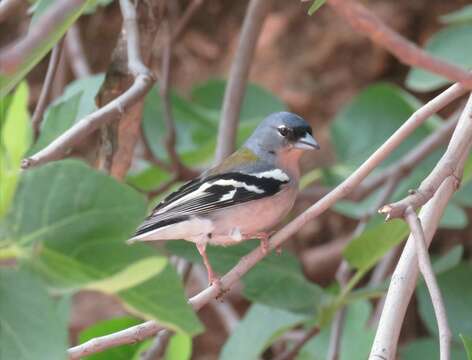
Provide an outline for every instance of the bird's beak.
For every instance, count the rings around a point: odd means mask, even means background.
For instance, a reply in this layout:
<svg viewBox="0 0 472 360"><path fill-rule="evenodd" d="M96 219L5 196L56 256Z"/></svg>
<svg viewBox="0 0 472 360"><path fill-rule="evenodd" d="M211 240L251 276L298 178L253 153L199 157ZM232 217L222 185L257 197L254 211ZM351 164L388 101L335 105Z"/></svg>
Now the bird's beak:
<svg viewBox="0 0 472 360"><path fill-rule="evenodd" d="M312 136L307 132L304 137L299 139L294 145L295 148L305 150L319 150L320 146L313 136Z"/></svg>

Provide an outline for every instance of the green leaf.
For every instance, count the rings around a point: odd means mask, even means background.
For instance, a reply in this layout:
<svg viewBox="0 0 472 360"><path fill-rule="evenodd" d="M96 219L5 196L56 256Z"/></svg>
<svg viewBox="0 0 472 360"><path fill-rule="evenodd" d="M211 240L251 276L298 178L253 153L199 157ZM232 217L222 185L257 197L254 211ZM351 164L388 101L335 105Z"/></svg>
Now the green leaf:
<svg viewBox="0 0 472 360"><path fill-rule="evenodd" d="M36 276L24 270L0 269L0 359L29 360L43 359L54 360L61 360L65 357L67 346L67 320L64 316L64 311L59 310L58 306L49 296L44 286Z"/></svg>
<svg viewBox="0 0 472 360"><path fill-rule="evenodd" d="M89 0L87 4L87 6L85 10L84 9L84 14L88 15L93 13L96 12L99 7L105 7L109 5L109 4L113 2L113 0Z"/></svg>
<svg viewBox="0 0 472 360"><path fill-rule="evenodd" d="M304 316L258 304L254 304L248 311L244 317L238 324L225 344L220 355L220 360L237 360L241 359L250 360L257 360L266 348L286 331L308 319Z"/></svg>
<svg viewBox="0 0 472 360"><path fill-rule="evenodd" d="M462 334L460 334L460 337L463 343L464 347L465 351L466 349L467 358L468 360L472 360L472 337L466 336Z"/></svg>
<svg viewBox="0 0 472 360"><path fill-rule="evenodd" d="M17 88L15 92L11 98L7 97L0 99L0 198L0 219L5 215L9 208L15 193L20 173L20 167L21 161L31 142L31 132L28 109L28 89L26 83L22 83Z"/></svg>
<svg viewBox="0 0 472 360"><path fill-rule="evenodd" d="M201 331L202 327L191 308L187 303L180 279L171 265L164 266L166 260L154 250L142 244L129 246L124 243L145 215L145 203L143 197L132 189L76 160L67 160L48 164L24 173L14 205L4 225L8 236L16 245L28 248L35 244L34 250L27 259L30 265L41 274L57 292L72 292L82 288L89 288L115 294L121 298L129 310L146 318L152 318L173 329L193 335Z"/></svg>
<svg viewBox="0 0 472 360"><path fill-rule="evenodd" d="M444 255L434 262L432 266L435 273L438 274L445 272L453 268L459 264L462 258L463 254L463 245L456 245L451 249Z"/></svg>
<svg viewBox="0 0 472 360"><path fill-rule="evenodd" d="M458 266L437 276L438 283L443 296L449 324L454 338L458 340L459 333L467 334L472 332L472 315L470 311L470 305L472 302L472 288L470 285L470 280L472 276L472 265L468 263L463 263ZM436 320L428 291L423 281L417 288L417 296L420 315L426 326L431 333L437 334L437 329Z"/></svg>
<svg viewBox="0 0 472 360"><path fill-rule="evenodd" d="M431 338L421 338L416 340L415 340L400 348L400 360L434 359L438 358L439 350L439 340ZM466 356L463 349L456 345L457 344L451 343L451 359L458 360L466 360Z"/></svg>
<svg viewBox="0 0 472 360"><path fill-rule="evenodd" d="M260 86L249 82L246 89L241 109L240 119L241 123L252 120L260 121L272 112L285 111L286 107L281 100ZM220 79L214 79L208 81L193 88L191 95L192 101L201 106L212 110L216 112L217 119L219 119L219 113L222 108L224 93L227 82Z"/></svg>
<svg viewBox="0 0 472 360"><path fill-rule="evenodd" d="M394 133L415 110L419 107L419 103L413 97L396 86L384 83L380 83L368 87L359 94L342 110L336 116L331 125L331 134L337 158L341 164L346 166L351 170L356 168ZM438 119L435 120L420 127L399 146L383 164L383 166L388 165L398 160L428 135Z"/></svg>
<svg viewBox="0 0 472 360"><path fill-rule="evenodd" d="M465 6L458 10L447 14L442 16L440 16L440 21L443 23L448 24L472 22L472 5L465 5Z"/></svg>
<svg viewBox="0 0 472 360"><path fill-rule="evenodd" d="M452 202L448 203L444 213L441 219L439 224L440 228L453 229L464 229L468 223L468 219L467 215L463 209L457 205Z"/></svg>
<svg viewBox="0 0 472 360"><path fill-rule="evenodd" d="M308 11L308 15L311 16L325 4L326 0L314 0Z"/></svg>
<svg viewBox="0 0 472 360"><path fill-rule="evenodd" d="M80 332L79 337L79 343L83 343L94 338L114 333L139 324L141 321L135 318L126 316L102 321L95 324ZM140 346L140 342L135 344L123 345L117 347L113 347L104 351L84 357L87 360L106 360L110 359L119 360L126 360L130 359Z"/></svg>
<svg viewBox="0 0 472 360"><path fill-rule="evenodd" d="M460 189L454 194L453 201L456 203L460 205L468 208L472 208L472 181L468 181L461 185Z"/></svg>
<svg viewBox="0 0 472 360"><path fill-rule="evenodd" d="M287 251L280 255L270 254L261 261L241 279L244 285L243 294L249 300L271 306L295 312L305 312L313 314L324 300L323 290L315 284L311 283L304 277L298 260ZM207 251L211 264L216 271L222 274L230 270L241 258L259 244L249 241L241 244L229 247L217 247L209 246ZM201 257L195 249L194 245L183 241L173 241L166 244L167 248L173 253L193 262L201 262Z"/></svg>
<svg viewBox="0 0 472 360"><path fill-rule="evenodd" d="M374 331L367 327L367 322L370 316L371 310L371 305L366 301L359 301L347 306L346 320L341 341L339 360L362 360L367 359L374 336ZM330 326L322 329L320 333L306 344L301 350L296 360L323 360L327 358L330 338Z"/></svg>
<svg viewBox="0 0 472 360"><path fill-rule="evenodd" d="M172 336L169 342L164 356L164 360L190 360L192 353L192 342L191 338L184 334L179 333Z"/></svg>
<svg viewBox="0 0 472 360"><path fill-rule="evenodd" d="M377 225L367 229L361 234L350 242L344 250L343 255L350 265L360 270L366 270L370 268L378 261L393 247L403 241L406 236L409 232L409 228L404 221L394 220L389 222Z"/></svg>
<svg viewBox="0 0 472 360"><path fill-rule="evenodd" d="M94 98L104 78L103 74L99 74L88 77L79 79L73 82L66 87L63 94L54 101L48 108L44 116L41 128L40 137L33 147L29 150L28 154L33 154L39 151L63 133L78 121L95 110L96 107Z"/></svg>
<svg viewBox="0 0 472 360"><path fill-rule="evenodd" d="M172 175L168 172L156 166L152 165L148 163L141 163L138 169L132 169L128 174L126 178L127 183L134 187L143 191L151 191L159 187L163 183L171 179Z"/></svg>
<svg viewBox="0 0 472 360"><path fill-rule="evenodd" d="M72 7L69 11L65 11L57 20L44 39L35 44L35 48L26 56L19 59L19 63L15 65L13 69L11 69L0 71L0 98L9 92L34 66L46 55L65 33L70 26L80 15L83 11L86 5L87 1L84 1L82 5ZM35 31L34 26L30 31Z"/></svg>
<svg viewBox="0 0 472 360"><path fill-rule="evenodd" d="M468 24L450 26L434 34L425 45L425 50L431 54L450 63L460 66L469 70L472 65L472 48L463 44L467 44L472 35L472 25ZM436 90L450 83L450 81L439 76L418 68L412 68L408 74L406 80L406 84L410 89L423 92Z"/></svg>

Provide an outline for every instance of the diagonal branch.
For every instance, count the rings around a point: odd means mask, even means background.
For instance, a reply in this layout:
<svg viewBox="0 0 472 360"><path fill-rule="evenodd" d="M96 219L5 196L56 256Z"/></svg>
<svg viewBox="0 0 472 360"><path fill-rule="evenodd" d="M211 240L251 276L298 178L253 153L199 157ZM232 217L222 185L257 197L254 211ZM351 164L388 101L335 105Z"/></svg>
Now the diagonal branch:
<svg viewBox="0 0 472 360"><path fill-rule="evenodd" d="M121 0L120 3L122 11L127 39L128 67L134 78L132 85L124 92L119 96L91 114L89 114L53 141L46 147L30 157L23 160L22 167L24 169L51 161L60 159L66 156L74 146L78 144L92 132L114 120L118 119L135 104L145 96L152 86L155 80L153 75L143 63L140 56L139 41L139 34L136 22L136 12L129 0Z"/></svg>
<svg viewBox="0 0 472 360"><path fill-rule="evenodd" d="M67 32L65 39L65 47L72 70L76 78L80 78L84 77L89 76L92 72L88 63L85 55L85 51L82 44L79 27L77 24L73 24Z"/></svg>
<svg viewBox="0 0 472 360"><path fill-rule="evenodd" d="M427 103L410 116L396 132L378 149L352 174L332 191L289 223L274 235L270 240L269 251L278 248L304 225L321 214L342 198L351 192L355 188L383 161L417 128L432 115L463 94L465 90L459 85L454 85ZM74 359L100 351L118 345L133 343L154 335L162 328L159 324L152 320L110 335L93 339L87 342L69 349L69 356ZM221 286L226 289L230 287L268 254L259 247L241 258L234 268L221 278ZM212 285L191 298L189 302L197 311L219 295L220 287Z"/></svg>
<svg viewBox="0 0 472 360"><path fill-rule="evenodd" d="M245 92L245 88L256 46L262 26L269 8L270 0L251 0L249 4L242 28L241 34L236 52L235 57L231 66L229 77L225 91L220 119L215 157L215 163L219 163L233 152L235 147L237 130L241 108Z"/></svg>
<svg viewBox="0 0 472 360"><path fill-rule="evenodd" d="M460 67L452 64L433 56L396 32L388 26L370 10L358 2L351 0L327 0L328 3L338 15L345 19L355 30L369 37L372 42L392 53L398 60L407 65L422 68L436 74L444 77L454 82L457 82L468 88L472 88L472 74Z"/></svg>
<svg viewBox="0 0 472 360"><path fill-rule="evenodd" d="M418 261L418 266L428 288L430 295L437 320L439 332L440 344L440 360L450 360L450 350L451 332L449 327L444 303L431 263L426 245L425 235L420 221L415 211L412 207L407 207L405 214L405 220L408 224L411 230L411 233L415 241Z"/></svg>
<svg viewBox="0 0 472 360"><path fill-rule="evenodd" d="M61 39L55 46L52 51L49 62L47 71L40 95L31 120L33 130L34 138L37 139L39 135L41 123L43 119L44 112L46 108L47 102L56 71L60 58L63 47L63 39Z"/></svg>

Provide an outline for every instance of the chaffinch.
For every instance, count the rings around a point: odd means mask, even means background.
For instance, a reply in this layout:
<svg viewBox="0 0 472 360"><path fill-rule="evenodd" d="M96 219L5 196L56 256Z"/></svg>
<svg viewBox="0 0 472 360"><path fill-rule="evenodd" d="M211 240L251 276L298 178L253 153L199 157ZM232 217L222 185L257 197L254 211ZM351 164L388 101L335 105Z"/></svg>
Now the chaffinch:
<svg viewBox="0 0 472 360"><path fill-rule="evenodd" d="M182 239L195 243L207 269L210 284L218 280L212 269L205 250L208 243L218 245L233 245L245 240L257 238L261 240L262 251L267 252L270 230L285 217L292 207L297 196L300 173L299 159L305 150L312 150L321 148L313 137L311 128L307 122L297 115L287 112L279 112L270 115L262 121L242 147L219 164L182 186L157 205L128 242L161 240Z"/></svg>

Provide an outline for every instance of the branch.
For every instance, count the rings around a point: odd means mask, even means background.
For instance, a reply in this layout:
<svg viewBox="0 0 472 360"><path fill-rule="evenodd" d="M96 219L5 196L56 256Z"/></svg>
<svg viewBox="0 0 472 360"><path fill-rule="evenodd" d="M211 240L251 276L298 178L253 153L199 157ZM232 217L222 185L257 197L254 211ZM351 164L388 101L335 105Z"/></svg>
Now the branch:
<svg viewBox="0 0 472 360"><path fill-rule="evenodd" d="M418 263L416 257L416 245L411 233L393 274L387 294L369 359L376 360L380 358L385 359L391 359L395 358L396 349L402 324L409 301L414 291L418 274ZM428 247L436 230L444 210L457 187L457 177L452 174L446 177L432 197L421 210L419 216L425 232L425 245ZM472 127L470 116L472 112L472 95L467 103L459 121L458 128L463 126ZM461 173L468 154L469 149L465 149L458 159L457 173ZM458 135L462 137L467 137L467 131ZM458 140L453 138L450 143Z"/></svg>
<svg viewBox="0 0 472 360"><path fill-rule="evenodd" d="M462 171L459 165L460 156L469 152L471 146L472 132L471 120L469 116L469 110L466 108L472 106L468 103L455 129L445 153L432 171L423 181L418 189L413 191L409 196L397 202L386 205L379 209L379 213L386 214L386 219L405 217L404 216L406 209L410 206L416 209L425 204L433 195L445 178L452 175L456 178L457 186L459 186Z"/></svg>
<svg viewBox="0 0 472 360"><path fill-rule="evenodd" d="M43 117L50 91L51 87L63 47L63 39L61 39L54 47L51 54L46 75L36 107L34 113L32 117L32 124L34 139L37 139L39 135L39 131Z"/></svg>
<svg viewBox="0 0 472 360"><path fill-rule="evenodd" d="M298 231L301 227L321 214L355 188L384 160L418 127L432 115L463 94L464 90L461 85L454 85L427 103L410 116L399 129L354 172L331 192L310 207L271 237L269 246L269 250L273 250L281 246L287 239ZM68 350L71 358L77 358L119 345L133 343L155 335L162 327L152 320L104 337L98 337ZM221 278L221 287L225 289L229 288L269 253L259 247L241 258L234 268ZM220 294L220 287L212 285L191 298L189 302L195 310L198 310Z"/></svg>
<svg viewBox="0 0 472 360"><path fill-rule="evenodd" d="M63 22L72 12L84 5L85 0L58 0L51 6L48 9L40 18L31 30L26 33L28 34L0 51L0 73L7 74L11 74L17 71L17 67L25 58L29 58L37 48L39 44L43 42L50 34L57 30L57 26Z"/></svg>
<svg viewBox="0 0 472 360"><path fill-rule="evenodd" d="M22 167L24 169L42 164L65 157L75 145L79 143L92 132L114 120L118 119L135 104L145 96L152 86L155 80L152 74L143 63L140 57L139 46L139 36L136 21L136 13L132 4L127 0L121 0L120 3L122 10L127 39L128 66L134 78L133 84L124 92L119 96L94 112L88 115L66 131L53 141L46 147L30 157L23 160Z"/></svg>
<svg viewBox="0 0 472 360"><path fill-rule="evenodd" d="M440 344L440 360L450 360L450 350L451 332L449 327L444 303L431 263L426 245L425 235L419 219L415 211L412 207L408 207L405 213L405 219L409 226L416 245L416 250L418 261L418 266L428 288L432 302L438 325Z"/></svg>
<svg viewBox="0 0 472 360"><path fill-rule="evenodd" d="M249 4L242 28L241 34L236 52L235 57L231 66L229 77L225 91L220 119L215 157L215 163L219 163L234 151L237 131L240 113L245 91L246 83L253 58L258 38L270 4L270 0L251 0Z"/></svg>
<svg viewBox="0 0 472 360"><path fill-rule="evenodd" d="M76 78L80 78L85 77L91 75L92 72L88 63L82 43L80 35L80 30L77 24L73 24L69 29L66 34L65 41L66 49L71 68Z"/></svg>
<svg viewBox="0 0 472 360"><path fill-rule="evenodd" d="M177 24L175 29L172 34L170 41L174 43L180 39L185 32L190 21L201 6L205 0L193 0L186 8L184 13L181 18Z"/></svg>
<svg viewBox="0 0 472 360"><path fill-rule="evenodd" d="M433 56L399 34L389 27L379 18L367 8L359 3L351 0L327 0L328 3L338 15L345 19L355 30L365 35L374 43L392 53L401 62L412 67L419 67L446 78L454 82L458 82L467 88L472 88L472 74L460 67L442 60Z"/></svg>

